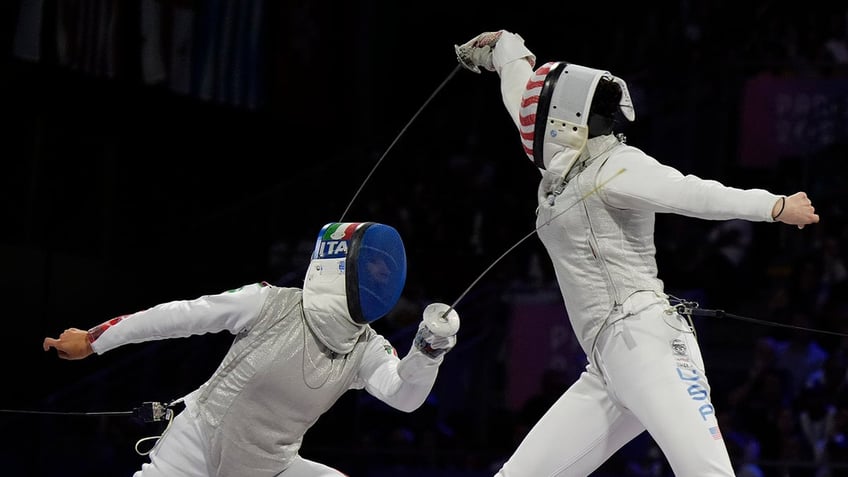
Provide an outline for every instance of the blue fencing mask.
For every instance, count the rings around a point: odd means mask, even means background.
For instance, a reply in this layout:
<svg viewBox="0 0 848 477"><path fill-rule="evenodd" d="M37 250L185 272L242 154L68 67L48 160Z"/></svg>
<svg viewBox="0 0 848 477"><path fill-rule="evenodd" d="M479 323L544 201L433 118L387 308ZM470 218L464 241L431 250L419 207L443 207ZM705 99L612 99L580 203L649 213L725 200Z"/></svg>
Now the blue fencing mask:
<svg viewBox="0 0 848 477"><path fill-rule="evenodd" d="M347 311L351 319L358 324L370 323L384 316L395 306L401 295L405 283L407 268L405 249L400 235L393 227L373 222L355 223L329 223L322 228L318 236L312 256L305 286L317 302L324 302L318 295L331 296L345 295Z"/></svg>

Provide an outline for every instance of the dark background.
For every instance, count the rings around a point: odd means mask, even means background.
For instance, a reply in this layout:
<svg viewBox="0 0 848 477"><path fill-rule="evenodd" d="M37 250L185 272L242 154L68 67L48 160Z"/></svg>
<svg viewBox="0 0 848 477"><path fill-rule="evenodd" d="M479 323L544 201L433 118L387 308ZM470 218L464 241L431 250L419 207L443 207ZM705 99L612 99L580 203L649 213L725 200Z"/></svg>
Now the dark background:
<svg viewBox="0 0 848 477"><path fill-rule="evenodd" d="M779 7L767 2L686 2L497 5L474 2L274 2L200 1L17 0L2 3L2 141L0 272L6 327L0 474L12 476L129 476L145 459L133 451L136 440L162 432L159 425L119 414L147 401L170 401L205 381L227 349L231 336L208 335L128 346L75 363L41 351L41 341L69 327L89 328L111 317L175 299L189 299L259 281L299 286L315 234L327 221L377 221L397 226L405 240L410 262L408 285L397 311L374 325L405 354L422 307L433 301L452 303L486 270L457 307L463 321L457 348L447 357L430 402L415 414L405 415L351 392L307 434L302 455L334 466L354 477L392 475L492 475L539 413L574 378L574 365L552 374L550 396L538 383L539 400L517 407L507 404L508 368L516 349L507 345L515 311L528 302L560 303L545 252L533 234L537 172L526 158L500 99L496 74L457 71L453 47L479 33L503 28L520 33L540 61L564 60L609 70L629 81L638 121L622 127L630 143L682 171L741 187L763 187L780 194L808 191L823 223L802 230L757 222L724 236L717 224L670 216L658 217L658 261L669 291L702 299L702 305L783 323L844 332L845 168L848 108L848 58L828 44L845 47L848 9L816 3ZM724 320L699 326L717 405L751 417L742 397L761 367L755 344L812 343L829 358L828 402L843 415L844 343L840 337ZM843 119L824 132L801 135L794 151L753 166L740 153L745 84L760 75L820 81L837 94L809 105L798 115L815 126L824 110ZM778 412L771 408L738 426L765 450L752 459L767 476L785 468L806 476L816 465L814 448L799 426L785 432L799 449L795 455L768 440L783 432L761 426ZM646 475L652 465L664 467L644 435L603 467L596 475ZM777 400L798 419L806 408L797 383L784 385ZM748 238L736 263L724 252L740 243L738 233ZM783 345L772 363L793 361ZM830 461L845 462L836 448ZM734 449L734 462L748 462Z"/></svg>

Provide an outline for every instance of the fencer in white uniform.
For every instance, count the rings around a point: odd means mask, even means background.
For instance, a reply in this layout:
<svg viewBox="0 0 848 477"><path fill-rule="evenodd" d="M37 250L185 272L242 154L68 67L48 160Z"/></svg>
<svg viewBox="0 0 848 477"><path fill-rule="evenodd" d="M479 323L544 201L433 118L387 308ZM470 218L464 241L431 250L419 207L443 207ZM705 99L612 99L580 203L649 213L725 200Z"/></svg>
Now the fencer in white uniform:
<svg viewBox="0 0 848 477"><path fill-rule="evenodd" d="M534 70L536 58L519 35L504 30L483 33L455 48L458 60L471 71L491 70L500 76L502 99L518 130L526 154L541 172L536 223L539 237L550 255L572 328L589 362L583 373L533 427L499 471L497 477L588 476L619 449L647 429L662 450L676 476L734 476L734 470L721 434L693 324L672 308L657 270L654 240L655 213L672 213L709 220L741 219L764 222L780 221L802 227L820 220L804 191L785 197L760 189L740 189L679 172L629 145L613 132L617 119L635 120L635 109L624 81L607 71L561 62L549 62Z"/></svg>
<svg viewBox="0 0 848 477"><path fill-rule="evenodd" d="M71 328L57 338L44 338L44 351L55 348L63 359L81 359L95 352L99 355L123 345L154 340L228 331L236 338L218 368L206 382L183 398L185 409L175 416L135 477L338 477L346 474L325 465L302 458L298 455L305 433L348 389L363 389L396 409L411 413L424 402L432 388L445 353L455 345L459 321L456 311L436 302L427 307L410 350L401 360L392 345L369 325L389 312L400 298L407 272L406 256L402 240L394 227L371 222L327 224L319 233L302 289L278 287L262 283L192 300L171 302L110 320L88 330Z"/></svg>

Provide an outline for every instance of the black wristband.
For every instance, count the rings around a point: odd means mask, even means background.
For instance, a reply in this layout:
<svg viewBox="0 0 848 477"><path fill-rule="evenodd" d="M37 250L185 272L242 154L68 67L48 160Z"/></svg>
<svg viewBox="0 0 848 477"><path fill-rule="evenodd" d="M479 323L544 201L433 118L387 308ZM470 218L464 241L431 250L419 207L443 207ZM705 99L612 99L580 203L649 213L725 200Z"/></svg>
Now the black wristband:
<svg viewBox="0 0 848 477"><path fill-rule="evenodd" d="M781 205L780 209L777 214L773 216L773 220L776 220L782 213L784 211L786 199L785 197L781 197Z"/></svg>

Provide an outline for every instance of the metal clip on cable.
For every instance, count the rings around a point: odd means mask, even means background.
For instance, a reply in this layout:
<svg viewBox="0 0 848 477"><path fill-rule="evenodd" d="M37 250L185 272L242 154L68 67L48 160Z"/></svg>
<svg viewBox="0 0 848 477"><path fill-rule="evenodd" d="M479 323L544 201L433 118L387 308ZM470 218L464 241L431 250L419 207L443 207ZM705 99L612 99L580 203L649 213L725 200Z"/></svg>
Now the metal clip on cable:
<svg viewBox="0 0 848 477"><path fill-rule="evenodd" d="M134 446L136 453L142 456L148 455L153 449L158 441L171 426L174 417L184 406L182 398L167 403L155 402L145 402L135 410L135 415L147 422L156 422L164 420L168 421L165 429L160 435L143 438L138 440ZM145 451L140 450L141 443L154 441L154 445L149 450Z"/></svg>
<svg viewBox="0 0 848 477"><path fill-rule="evenodd" d="M145 402L140 406L135 408L133 413L136 417L141 419L145 422L157 422L165 420L170 421L184 406L182 399L178 399L168 403L156 402Z"/></svg>
<svg viewBox="0 0 848 477"><path fill-rule="evenodd" d="M693 311L698 308L699 304L696 302L682 299L669 295L669 301L671 305L670 313L672 310L677 313L684 316L690 317L693 315Z"/></svg>
<svg viewBox="0 0 848 477"><path fill-rule="evenodd" d="M152 422L157 422L171 418L172 411L164 404L160 402L144 402L142 405L134 409L134 415L147 423Z"/></svg>
<svg viewBox="0 0 848 477"><path fill-rule="evenodd" d="M670 296L673 310L680 314L689 317L694 316L717 317L724 317L726 313L722 310L713 310L701 309L699 304L697 302L681 299L676 297Z"/></svg>

